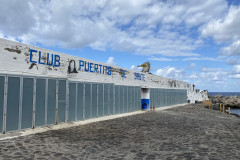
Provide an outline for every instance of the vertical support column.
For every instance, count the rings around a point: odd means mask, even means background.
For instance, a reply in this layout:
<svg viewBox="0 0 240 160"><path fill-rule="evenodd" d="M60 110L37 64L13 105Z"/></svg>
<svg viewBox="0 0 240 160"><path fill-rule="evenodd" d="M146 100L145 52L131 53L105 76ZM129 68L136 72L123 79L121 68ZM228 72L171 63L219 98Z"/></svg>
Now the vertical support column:
<svg viewBox="0 0 240 160"><path fill-rule="evenodd" d="M18 126L18 130L22 129L21 128L21 126L22 122L21 124L22 120L22 106L23 92L23 77L20 77L20 89L19 104L19 117Z"/></svg>
<svg viewBox="0 0 240 160"><path fill-rule="evenodd" d="M33 89L33 106L32 121L32 127L34 130L35 126L35 119L36 115L35 117L36 109L36 78L34 78L34 82L33 86L34 84Z"/></svg>
<svg viewBox="0 0 240 160"><path fill-rule="evenodd" d="M57 126L58 122L58 102L59 88L58 90L59 86L59 81L57 78L56 83L56 102L55 115L55 123Z"/></svg>
<svg viewBox="0 0 240 160"><path fill-rule="evenodd" d="M83 83L83 121L85 118L85 83Z"/></svg>
<svg viewBox="0 0 240 160"><path fill-rule="evenodd" d="M45 91L45 125L47 125L47 115L48 101L48 79L46 79L46 84L45 88L46 86Z"/></svg>
<svg viewBox="0 0 240 160"><path fill-rule="evenodd" d="M77 106L78 106L77 102L78 88L78 83L76 83L76 91L75 95L76 93L75 104L75 121L77 121L77 112L78 114Z"/></svg>
<svg viewBox="0 0 240 160"><path fill-rule="evenodd" d="M8 76L5 76L4 92L4 99L3 114L3 133L6 133L6 123L7 109L7 101L8 87Z"/></svg>
<svg viewBox="0 0 240 160"><path fill-rule="evenodd" d="M97 85L97 118L98 116L98 95L99 89L99 85Z"/></svg>
<svg viewBox="0 0 240 160"><path fill-rule="evenodd" d="M68 120L68 115L69 101L69 82L70 81L66 80L66 98L65 111L65 122L69 121Z"/></svg>
<svg viewBox="0 0 240 160"><path fill-rule="evenodd" d="M150 94L150 89L148 88L141 88L141 98L142 110L149 110L150 108L149 102Z"/></svg>

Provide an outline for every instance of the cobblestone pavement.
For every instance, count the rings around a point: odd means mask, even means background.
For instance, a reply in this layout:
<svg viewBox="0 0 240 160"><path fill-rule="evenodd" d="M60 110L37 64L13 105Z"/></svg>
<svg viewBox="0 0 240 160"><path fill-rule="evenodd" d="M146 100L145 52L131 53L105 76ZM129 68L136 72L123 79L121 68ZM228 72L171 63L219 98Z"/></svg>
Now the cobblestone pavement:
<svg viewBox="0 0 240 160"><path fill-rule="evenodd" d="M170 109L162 111L148 112L142 114L84 125L76 127L65 129L48 131L43 133L12 139L0 141L0 159L50 159L48 160L57 159L126 159L194 159L221 159L225 160L236 159L240 160L240 118L221 113L221 112L212 110L212 111L200 107L200 104L194 104Z"/></svg>

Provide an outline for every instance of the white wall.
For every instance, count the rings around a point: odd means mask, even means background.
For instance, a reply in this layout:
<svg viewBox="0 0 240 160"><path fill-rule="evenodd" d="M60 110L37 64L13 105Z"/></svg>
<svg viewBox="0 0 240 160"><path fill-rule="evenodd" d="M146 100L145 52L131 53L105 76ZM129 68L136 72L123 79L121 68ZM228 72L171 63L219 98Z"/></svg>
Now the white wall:
<svg viewBox="0 0 240 160"><path fill-rule="evenodd" d="M187 89L188 93L188 97L192 103L196 100L202 100L206 98L206 93L196 93L190 88L186 82L178 81L165 78L151 74L148 74L118 67L116 66L111 66L112 68L111 75L105 74L100 74L100 73L100 69L96 69L99 73L93 72L86 72L82 66L79 71L79 66L80 60L90 63L97 64L99 68L100 65L105 66L109 66L109 65L102 63L82 58L61 53L33 46L23 44L3 39L0 39L0 74L14 74L18 75L39 76L53 77L64 78L68 78L68 80L77 81L101 82L104 83L113 83L117 85L125 85L140 86L143 88L158 88ZM56 55L60 56L60 66L58 67L41 64L39 63L45 63L47 62L47 53L49 53L50 60L51 62L51 55ZM75 60L78 73L68 73L68 68L70 60ZM37 50L37 53L33 52L32 60L30 57L30 50ZM126 71L125 77L121 77L121 69ZM41 53L40 62L39 62L39 50ZM142 76L136 78L135 74L142 75ZM30 60L38 62L35 64L30 62L32 61Z"/></svg>
<svg viewBox="0 0 240 160"><path fill-rule="evenodd" d="M191 103L195 103L195 101L199 101L208 100L208 91L195 89L194 85L188 85L187 94L188 99L190 102Z"/></svg>

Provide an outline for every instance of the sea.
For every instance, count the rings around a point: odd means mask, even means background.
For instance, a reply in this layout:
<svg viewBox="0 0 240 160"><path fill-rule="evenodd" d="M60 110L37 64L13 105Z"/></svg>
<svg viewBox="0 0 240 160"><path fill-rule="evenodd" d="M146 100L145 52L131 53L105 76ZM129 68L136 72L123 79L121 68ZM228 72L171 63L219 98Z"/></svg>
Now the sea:
<svg viewBox="0 0 240 160"><path fill-rule="evenodd" d="M240 92L208 92L209 96L221 95L224 96L240 96ZM240 115L240 109L231 109L231 111L229 112L234 113Z"/></svg>
<svg viewBox="0 0 240 160"><path fill-rule="evenodd" d="M224 96L240 96L240 92L208 92L209 96L221 95Z"/></svg>

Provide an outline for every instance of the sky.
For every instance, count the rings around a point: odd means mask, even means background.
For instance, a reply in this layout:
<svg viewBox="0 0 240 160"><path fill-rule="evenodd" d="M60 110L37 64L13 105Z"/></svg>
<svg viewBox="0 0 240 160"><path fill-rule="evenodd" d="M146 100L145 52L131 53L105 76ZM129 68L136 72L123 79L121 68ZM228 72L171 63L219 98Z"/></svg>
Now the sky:
<svg viewBox="0 0 240 160"><path fill-rule="evenodd" d="M196 88L202 89L206 89L211 92L240 92L240 0L128 0L22 0L0 0L0 38L3 38L48 49L121 67L139 71L142 70L136 66L148 61L151 63L151 73L168 78L184 81L191 84L195 84Z"/></svg>

